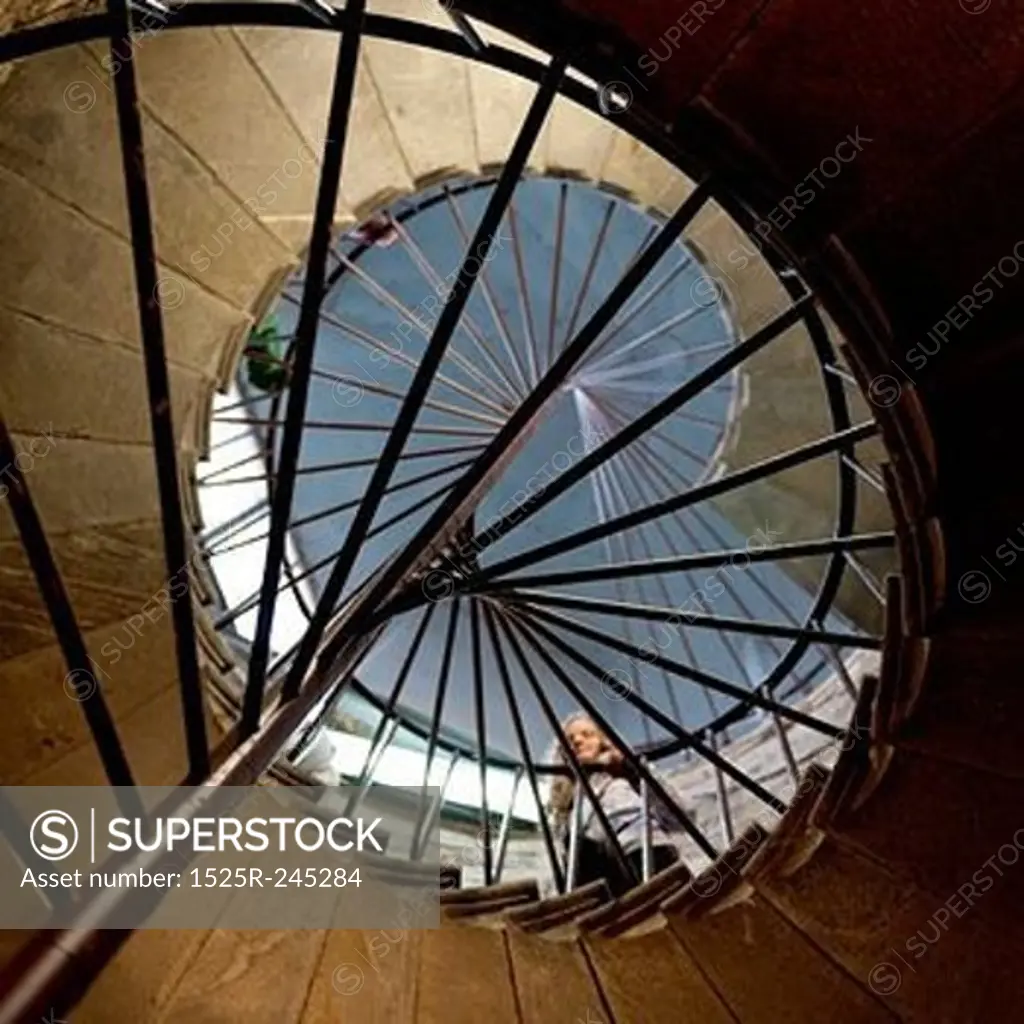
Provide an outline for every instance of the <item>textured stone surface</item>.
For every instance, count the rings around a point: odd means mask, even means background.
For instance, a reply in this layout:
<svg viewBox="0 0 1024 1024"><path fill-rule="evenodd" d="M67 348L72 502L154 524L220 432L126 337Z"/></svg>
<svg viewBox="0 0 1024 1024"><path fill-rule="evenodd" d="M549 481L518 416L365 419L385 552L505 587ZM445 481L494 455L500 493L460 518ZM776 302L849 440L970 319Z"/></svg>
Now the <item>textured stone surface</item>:
<svg viewBox="0 0 1024 1024"><path fill-rule="evenodd" d="M0 360L5 368L0 384L0 400L9 429L26 436L54 433L57 446L65 437L142 445L153 443L144 367L135 352L123 347L97 342L92 338L22 314L0 309ZM192 369L173 367L169 371L173 421L177 435L182 438L204 393L204 379Z"/></svg>

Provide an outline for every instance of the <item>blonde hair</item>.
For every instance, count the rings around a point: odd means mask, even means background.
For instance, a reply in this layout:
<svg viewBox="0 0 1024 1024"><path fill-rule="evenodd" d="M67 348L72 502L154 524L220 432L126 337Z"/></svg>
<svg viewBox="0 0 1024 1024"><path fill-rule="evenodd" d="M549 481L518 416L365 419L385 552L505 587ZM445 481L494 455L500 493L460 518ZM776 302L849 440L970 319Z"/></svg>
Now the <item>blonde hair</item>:
<svg viewBox="0 0 1024 1024"><path fill-rule="evenodd" d="M575 791L575 782L573 778L563 775L555 775L552 780L547 811L556 834L563 834L567 829ZM610 740L589 714L579 711L568 716L560 725L560 731L564 737L568 737L568 730L578 722L587 722L594 726L601 736L602 745L600 753L601 757L616 753L616 749ZM548 760L554 763L569 764L561 745L556 738L549 753Z"/></svg>

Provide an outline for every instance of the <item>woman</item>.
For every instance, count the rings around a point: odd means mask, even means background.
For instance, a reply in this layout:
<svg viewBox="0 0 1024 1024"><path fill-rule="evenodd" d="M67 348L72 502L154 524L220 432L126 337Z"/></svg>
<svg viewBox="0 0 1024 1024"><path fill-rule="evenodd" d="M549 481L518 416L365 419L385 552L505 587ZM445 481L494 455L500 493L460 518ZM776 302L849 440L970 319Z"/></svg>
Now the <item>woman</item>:
<svg viewBox="0 0 1024 1024"><path fill-rule="evenodd" d="M641 880L645 823L639 776L605 734L588 715L577 713L561 724L565 739L581 765L601 766L600 770L587 773L590 785L616 835L636 878ZM606 879L613 894L620 895L633 884L617 861L612 843L586 794L581 793L584 802L577 846L577 861L574 881L577 886L600 879ZM652 792L648 801L652 875L680 860L673 833L677 831L676 818ZM549 809L555 830L567 850L576 786L574 779L558 776L552 784ZM567 762L560 743L554 753L554 760Z"/></svg>

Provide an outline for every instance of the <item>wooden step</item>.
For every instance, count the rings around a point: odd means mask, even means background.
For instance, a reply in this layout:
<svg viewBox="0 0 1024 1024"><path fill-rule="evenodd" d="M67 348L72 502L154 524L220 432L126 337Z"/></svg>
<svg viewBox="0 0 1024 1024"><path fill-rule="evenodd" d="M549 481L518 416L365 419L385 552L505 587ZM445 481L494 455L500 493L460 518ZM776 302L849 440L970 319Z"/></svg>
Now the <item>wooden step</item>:
<svg viewBox="0 0 1024 1024"><path fill-rule="evenodd" d="M652 877L648 882L640 884L621 897L580 918L578 926L585 931L595 931L608 937L620 934L658 912L661 903L670 895L682 889L692 880L692 874L685 862L680 861Z"/></svg>
<svg viewBox="0 0 1024 1024"><path fill-rule="evenodd" d="M1000 1019L1008 1006L1020 1005L1024 992L1024 981L1019 968L1023 949L1008 936L993 929L971 910L970 882L945 903L918 888L909 875L895 873L826 837L810 854L778 862L773 868L753 874L752 882L759 893L852 976L865 981L904 1021L941 1024L965 1024Z"/></svg>
<svg viewBox="0 0 1024 1024"><path fill-rule="evenodd" d="M898 1017L871 993L865 980L858 980L845 972L815 946L751 886L745 883L736 886L725 899L707 901L700 907L690 906L685 914L674 907L682 897L668 899L662 911L684 947L721 994L741 1024L776 1024L780 1020L821 1021L837 1019L854 1024L898 1021Z"/></svg>
<svg viewBox="0 0 1024 1024"><path fill-rule="evenodd" d="M328 931L327 940L313 974L307 1004L301 1019L303 1024L333 1024L340 1020L369 1024L386 1024L391 1021L415 1021L416 1017L421 946L424 941L440 933L407 929L409 908L402 905L400 889L391 888L389 905L380 905L385 896L376 888L370 906L366 907L383 926L375 929L353 930L344 928L346 899L339 900L337 925ZM453 976L453 965L445 965L443 971L450 981ZM465 930L452 927L443 930Z"/></svg>
<svg viewBox="0 0 1024 1024"><path fill-rule="evenodd" d="M193 1024L198 1020L233 1020L241 1016L259 1024L296 1024L301 1018L316 965L326 939L324 931L265 931L218 930L211 932L158 1018L160 1024Z"/></svg>
<svg viewBox="0 0 1024 1024"><path fill-rule="evenodd" d="M641 935L609 939L594 935L584 935L582 942L592 964L616 1024L679 1024L690 1021L699 1021L703 1024L735 1024L735 1019L712 985L667 926L662 921L658 928Z"/></svg>
<svg viewBox="0 0 1024 1024"><path fill-rule="evenodd" d="M185 985L184 995L195 985L195 977L187 981L187 977L196 966L196 960L211 943L223 943L214 939L215 929L142 929L130 937L100 974L74 1009L73 1020L91 1024L105 1024L112 1020L136 1019L154 1021L162 1019L163 1012L177 996L181 985ZM219 887L207 890L204 898L209 919L215 923L238 901L244 899L244 892ZM256 854L229 850L217 856L227 866L249 866Z"/></svg>
<svg viewBox="0 0 1024 1024"><path fill-rule="evenodd" d="M501 930L454 926L420 933L420 956L417 977L417 999L415 1015L403 1019L419 1024L477 1024L484 1019L499 1024L519 1024L506 934Z"/></svg>
<svg viewBox="0 0 1024 1024"><path fill-rule="evenodd" d="M537 901L539 896L536 880L523 880L490 885L443 891L440 896L441 906L484 904L503 899L521 899L525 902Z"/></svg>
<svg viewBox="0 0 1024 1024"><path fill-rule="evenodd" d="M573 907L555 911L545 916L536 918L524 925L515 926L526 932L551 937L564 937L577 935L579 931L579 921L588 914L607 905L608 894L600 894L591 897Z"/></svg>
<svg viewBox="0 0 1024 1024"><path fill-rule="evenodd" d="M560 1024L567 1021L606 1021L602 995L596 983L585 954L577 941L568 940L560 941L525 933L514 927L506 934L521 1024Z"/></svg>
<svg viewBox="0 0 1024 1024"><path fill-rule="evenodd" d="M498 897L488 900L481 900L468 903L457 903L445 904L442 909L442 915L443 919L452 921L501 915L510 908L518 907L531 902L529 894Z"/></svg>
<svg viewBox="0 0 1024 1024"><path fill-rule="evenodd" d="M742 886L742 875L746 866L769 837L769 832L757 821L751 823L713 863L700 872L678 891L662 900L661 907L667 913L670 906L675 913L691 916L697 916Z"/></svg>
<svg viewBox="0 0 1024 1024"><path fill-rule="evenodd" d="M977 914L1008 934L1022 933L1017 909L1024 899L1024 873L1016 867L1024 851L1024 833L1019 826L1020 788L1018 780L900 749L892 754L873 787L870 798L832 808L823 802L815 811L814 824L837 839L897 871L909 874L921 888L944 899L977 876L991 881L991 894L977 903Z"/></svg>
<svg viewBox="0 0 1024 1024"><path fill-rule="evenodd" d="M588 914L593 908L606 904L611 897L606 882L599 880L579 887L568 893L556 895L505 911L504 919L524 931L535 932L558 926Z"/></svg>

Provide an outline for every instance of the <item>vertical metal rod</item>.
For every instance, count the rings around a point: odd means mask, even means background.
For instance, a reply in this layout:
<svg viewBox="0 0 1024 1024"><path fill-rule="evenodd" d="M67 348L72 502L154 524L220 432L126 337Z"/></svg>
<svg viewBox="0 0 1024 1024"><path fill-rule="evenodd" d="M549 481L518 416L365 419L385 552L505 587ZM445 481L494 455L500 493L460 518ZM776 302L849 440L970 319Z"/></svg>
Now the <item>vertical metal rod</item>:
<svg viewBox="0 0 1024 1024"><path fill-rule="evenodd" d="M599 518L603 520L608 518L605 514L605 501L610 513L614 514L615 506L611 489L605 482L607 466L601 466L594 474L592 481ZM646 697L640 672L637 668L635 659L630 659L629 666L631 685L640 692L641 696ZM653 739L650 721L638 712L645 740L649 745ZM627 637L631 643L639 649L634 630L633 622L628 619L623 619ZM618 599L622 602L626 601L625 585L618 579L613 582L613 588ZM611 538L605 538L604 542L609 563L614 563L614 551ZM625 537L621 536L617 539L622 546ZM604 490L604 500L601 499L602 486ZM628 512L628 502L623 509ZM630 557L627 551L625 557Z"/></svg>
<svg viewBox="0 0 1024 1024"><path fill-rule="evenodd" d="M592 247L566 332L563 341L562 348L573 336L599 258L604 249L603 243L613 216L617 208L617 203L615 199L609 199Z"/></svg>
<svg viewBox="0 0 1024 1024"><path fill-rule="evenodd" d="M526 610L517 607L514 622L554 674L582 707L623 753L627 761L641 774L645 774L643 767L609 722L588 699L567 674L564 669L537 640L538 635L582 668L600 685L607 686L609 681L608 673L598 664L539 622L537 618L544 618L580 635L589 636L606 645L614 643L609 635L590 630L574 620L549 613L531 606ZM687 730L627 687L615 688L622 698L651 717L653 721L670 734L692 746L694 750L711 763L718 766L760 800L778 811L784 810L784 804L747 774L724 759L702 742L699 736ZM681 823L688 822L685 813L678 808L674 808ZM654 779L656 795L663 799L663 787ZM738 691L749 700L749 691ZM627 650L631 650L629 643L621 643Z"/></svg>
<svg viewBox="0 0 1024 1024"><path fill-rule="evenodd" d="M468 46L474 53L479 54L485 50L487 44L465 14L453 8L451 0L439 0L439 5L448 15Z"/></svg>
<svg viewBox="0 0 1024 1024"><path fill-rule="evenodd" d="M650 473L655 474L668 489L670 493L681 490L686 490L694 486L691 478L686 476L659 453L652 449L646 439L641 438L638 442L638 448L644 449L649 459L649 470L646 476L650 480ZM757 572L753 571L750 578L769 602L793 625L799 627L803 625L796 617L793 612L760 577ZM728 547L727 542L712 521L704 516L697 506L689 506L688 511L724 550ZM682 527L683 517L677 517L675 521ZM692 532L684 527L687 536L692 537ZM658 489L652 486L656 494ZM642 468L644 463L637 463ZM669 441L668 437L661 440ZM676 478L673 484L672 477Z"/></svg>
<svg viewBox="0 0 1024 1024"><path fill-rule="evenodd" d="M670 491L692 486L692 480L673 468L670 462L661 458L659 454L652 449L645 440L640 440L638 447L646 451L649 461L649 469L646 475L649 482L653 473ZM777 597L773 589L763 582L754 570L751 574L751 579L768 600L795 626L802 625L789 607ZM725 546L725 539L712 522L703 515L697 507L691 507L688 511L712 537L715 542ZM692 540L694 535L681 516L675 520L686 536ZM677 483L673 484L670 474L675 477ZM652 489L657 493L657 488L652 485ZM645 463L640 462L641 469ZM687 577L692 581L692 575Z"/></svg>
<svg viewBox="0 0 1024 1024"><path fill-rule="evenodd" d="M357 782L359 789L358 793L350 798L344 815L349 816L356 813L362 804L373 783L373 778L385 752L393 740L399 725L398 718L388 721L385 733L379 737L379 742L372 742L367 751L367 758L362 769Z"/></svg>
<svg viewBox="0 0 1024 1024"><path fill-rule="evenodd" d="M843 735L843 730L833 724L766 698L758 691L751 691L706 672L683 664L665 655L655 654L650 658L650 663L665 665L671 672L688 681L708 687L714 691L758 707L777 710L780 715L833 738ZM635 650L625 641L610 633L592 629L576 619L555 613L544 607L533 604L528 607L529 630L535 631L586 668L589 673L607 681L607 674L591 660L542 625L541 619L602 646L629 656L635 656ZM668 731L682 738L686 737L699 751L701 745L696 737L630 692L623 691L622 698L632 703L644 703L646 711ZM778 802L771 795L767 794L767 803ZM552 670L558 673L560 667L552 661Z"/></svg>
<svg viewBox="0 0 1024 1024"><path fill-rule="evenodd" d="M454 484L445 484L436 489L407 508L383 521L367 533L367 541L385 532L391 527L404 520L451 489ZM222 629L255 606L259 598L259 591L255 591L236 606L215 620L215 628ZM340 552L340 548L328 555L310 564L300 573L295 576L290 583L281 585L278 589L279 594L312 575L317 571L335 560ZM293 651L299 650L297 644Z"/></svg>
<svg viewBox="0 0 1024 1024"><path fill-rule="evenodd" d="M518 637L499 611L499 626L503 628L506 638L523 673L562 752L562 756L569 763L578 791L581 787L608 840L612 855L619 868L633 884L637 881L634 869L625 854L618 836L589 780L587 770L583 767L563 732L557 715L534 670L520 644ZM607 735L618 748L623 749L623 741L612 731L605 729ZM609 724L595 717L594 722L603 728ZM569 690L578 701L581 694ZM564 683L564 672L557 676ZM594 709L583 704L588 713ZM582 806L582 799L577 801Z"/></svg>
<svg viewBox="0 0 1024 1024"><path fill-rule="evenodd" d="M568 182L562 182L560 186L558 209L555 232L554 262L549 303L549 314L547 348L547 358L544 369L548 369L555 359L555 336L558 313L559 293L564 240L568 189Z"/></svg>
<svg viewBox="0 0 1024 1024"><path fill-rule="evenodd" d="M596 345L584 366L593 370L608 362L616 355L620 356L670 329L674 326L700 313L706 307L700 306L691 307L671 317L628 343L624 348L601 359L597 358L616 337L674 281L694 260L688 254L659 282L654 285L628 309L624 311L620 319L610 327L609 333Z"/></svg>
<svg viewBox="0 0 1024 1024"><path fill-rule="evenodd" d="M432 264L401 221L393 220L395 228L417 266L421 274L440 296L447 285L434 268ZM482 331L468 312L463 315L460 325L474 342L476 346L487 358L488 363L510 389L509 396L516 396L517 388L501 364ZM481 273L481 285L484 279Z"/></svg>
<svg viewBox="0 0 1024 1024"><path fill-rule="evenodd" d="M110 50L115 59L113 75L120 148L127 206L152 435L162 522L166 571L184 588L171 607L190 782L198 783L210 774L204 698L199 666L187 545L183 515L160 292L162 280L158 277L152 214L143 141L142 119L135 68L131 20L126 0L109 0Z"/></svg>
<svg viewBox="0 0 1024 1024"><path fill-rule="evenodd" d="M640 791L642 822L642 881L646 882L650 880L652 873L652 829L649 787L645 775L642 775L640 781ZM645 759L641 758L641 763L648 772L649 767Z"/></svg>
<svg viewBox="0 0 1024 1024"><path fill-rule="evenodd" d="M726 786L722 772L718 770L715 775L717 802L724 844L727 847L734 841L734 830ZM707 735L708 743L717 751L717 737L708 730Z"/></svg>
<svg viewBox="0 0 1024 1024"><path fill-rule="evenodd" d="M675 718L682 725L686 724L675 692L676 688L671 683L667 672L662 668L662 680ZM608 464L609 474L617 490L624 509L629 509L625 489L616 476L617 464L612 462ZM639 482L630 465L623 459L622 468L624 474L628 476L641 499L645 500ZM638 538L645 557L650 560L654 559L654 551L645 533L638 530ZM696 665L696 657L689 638L685 630L681 629L679 633L689 658ZM663 601L670 606L673 602L663 577L659 575L655 579L661 591ZM670 541L663 523L659 520L653 525L672 553L676 553ZM633 558L633 549L630 534L622 535L626 558ZM635 584L642 601L646 600L645 580L639 579ZM717 715L713 702L706 690L702 690L708 703L713 717ZM652 635L648 626L648 637ZM693 587L695 593L700 588Z"/></svg>
<svg viewBox="0 0 1024 1024"><path fill-rule="evenodd" d="M858 688L848 670L840 650L836 649L832 644L824 643L819 646L824 647L828 659L833 665L842 684L850 698L856 703L858 697ZM823 620L820 618L815 620L819 629L823 629Z"/></svg>
<svg viewBox="0 0 1024 1024"><path fill-rule="evenodd" d="M414 373L419 365L419 360L402 351L400 347L393 347L361 328L321 309L319 313L320 321L339 333L347 336L369 350L380 354L389 361L393 361ZM497 403L453 379L439 370L435 378L437 383L471 400L481 407L502 416L507 414L507 407ZM295 301L292 297L285 295L283 297Z"/></svg>
<svg viewBox="0 0 1024 1024"><path fill-rule="evenodd" d="M420 334L429 342L432 336L432 329L425 323L387 288L379 284L347 257L342 257L342 262L365 287L372 294L396 312L408 323L416 327ZM514 392L507 392L478 369L473 362L449 344L446 355L481 385L489 389L498 401L504 403L514 403L515 399Z"/></svg>
<svg viewBox="0 0 1024 1024"><path fill-rule="evenodd" d="M498 668L498 676L503 688L524 768L526 772L539 816L539 821L544 842L556 888L560 892L565 892L565 877L555 845L548 816L545 812L538 779L526 732L513 690L507 662L497 635L493 611L488 603L483 608L484 619ZM500 851L498 876L504 859L504 847Z"/></svg>
<svg viewBox="0 0 1024 1024"><path fill-rule="evenodd" d="M417 861L421 860L425 852L429 834L444 805L456 765L460 759L460 754L457 752L452 755L442 784L437 795L432 799L431 806L418 831L414 836L412 860Z"/></svg>
<svg viewBox="0 0 1024 1024"><path fill-rule="evenodd" d="M607 536L631 529L704 501L830 454L842 447L856 443L874 435L878 429L875 421L867 421L751 465L708 480L684 493L674 495L647 507L580 530L493 564L478 575L477 580L491 579L580 548ZM603 445L584 457L560 477L530 506L521 506L518 512L522 513L514 526L520 525L548 501L550 493L557 490L561 493L580 478L561 488L561 483L596 453L605 453L587 467L588 473L608 458L607 448L628 432L628 428L610 442Z"/></svg>
<svg viewBox="0 0 1024 1024"><path fill-rule="evenodd" d="M583 795L577 782L574 788L570 818L566 860L566 880L565 891L569 892L575 888L578 874L579 849L583 824Z"/></svg>
<svg viewBox="0 0 1024 1024"><path fill-rule="evenodd" d="M774 726L792 782L798 786L800 781L800 770L792 749L785 726L777 714L772 712L772 718Z"/></svg>
<svg viewBox="0 0 1024 1024"><path fill-rule="evenodd" d="M338 462L316 464L302 467L296 470L296 476L313 475L375 465L378 457L374 456ZM483 442L456 446L445 446L404 454L401 461L413 461L418 459L456 454L468 451L480 451L486 446ZM264 473L208 484L209 477L196 481L201 486L228 486L242 483L267 482L271 486L276 475ZM251 458L261 458L259 454Z"/></svg>
<svg viewBox="0 0 1024 1024"><path fill-rule="evenodd" d="M423 781L421 788L420 806L417 819L417 835L422 826L423 810L443 715L443 711L450 675L455 645L459 611L462 603L458 600L452 600L450 604L450 611L439 672L425 762Z"/></svg>
<svg viewBox="0 0 1024 1024"><path fill-rule="evenodd" d="M515 510L515 514L504 517L473 540L482 550L525 522L585 477L597 466L612 458L752 355L801 319L807 303L792 306L747 339L694 375L613 437L587 453L553 482ZM616 287L559 360L571 363L572 368L607 321L609 310L617 307L642 279L651 266L699 211L709 194L707 185L696 190ZM877 433L877 425L867 423L718 478L674 499L680 507L748 483L802 462ZM498 564L503 568L508 564L532 564L532 552ZM480 574L486 579L501 574L495 565ZM573 546L564 538L557 543L558 550L569 550ZM534 551L542 551L557 545L544 545ZM642 516L643 522L661 513Z"/></svg>
<svg viewBox="0 0 1024 1024"><path fill-rule="evenodd" d="M89 654L69 597L18 461L20 453L16 451L4 419L0 414L0 466L4 467L0 477L8 481L0 490L7 495L13 517L69 672L64 681L76 696L88 694L87 699L77 699L94 740L99 757L111 787L134 787L134 781L120 737Z"/></svg>
<svg viewBox="0 0 1024 1024"><path fill-rule="evenodd" d="M845 560L850 566L869 592L873 595L880 605L885 605L885 596L881 589L863 564L854 556L848 551L844 551L843 556Z"/></svg>
<svg viewBox="0 0 1024 1024"><path fill-rule="evenodd" d="M331 368L323 369L313 368L310 373L315 378L359 389L366 392L399 401L405 400L405 393L373 381L343 373ZM502 426L504 418L489 414L475 412L452 403L430 399L424 399L423 408L490 426Z"/></svg>
<svg viewBox="0 0 1024 1024"><path fill-rule="evenodd" d="M473 455L467 458L415 475L390 486L385 490L385 495L395 494L431 480L448 475L474 462ZM309 513L286 524L289 531L320 521L356 507L359 503L359 497ZM210 556L222 554L268 539L270 531L205 552Z"/></svg>
<svg viewBox="0 0 1024 1024"><path fill-rule="evenodd" d="M784 727L776 712L770 711L791 777L795 783L799 782L799 771ZM755 684L746 664L734 647L728 634L723 631L719 636L749 686L753 688ZM743 613L752 618L753 614L743 598L735 588L726 573L725 588ZM696 548L696 537L680 516L676 523L686 534ZM725 801L726 793L720 769L716 769L719 783L720 798ZM713 709L714 705L705 689L705 695ZM774 641L769 641L777 653L779 653ZM678 553L673 545L670 549L674 555ZM639 452L633 453L639 460ZM686 630L679 630L684 636ZM688 572L686 578L691 578ZM729 842L733 841L730 835Z"/></svg>
<svg viewBox="0 0 1024 1024"><path fill-rule="evenodd" d="M539 381L538 348L533 319L532 304L530 298L529 289L519 237L518 218L514 202L511 202L507 211L513 246L514 263L518 285L518 294L520 313L526 345L526 351L529 365L531 387Z"/></svg>
<svg viewBox="0 0 1024 1024"><path fill-rule="evenodd" d="M257 451L218 469L202 477L196 477L196 485L201 486L206 485L212 480L246 464L263 458L263 453ZM262 479L261 475L258 479Z"/></svg>
<svg viewBox="0 0 1024 1024"><path fill-rule="evenodd" d="M593 720L623 752L627 761L640 777L653 784L656 796L669 810L702 851L714 860L718 853L699 828L653 776L637 755L633 754L614 729L539 642L538 636L545 639L581 666L597 680L603 683L607 678L594 663L534 620L526 624L518 615L513 621L552 671ZM744 773L723 760L691 734L689 738L696 751L714 765L726 768L743 785L757 797L779 811L784 806ZM679 727L670 728L673 724L658 713L655 718L669 731L678 734L686 732ZM624 696L632 703L644 703L628 692ZM648 708L648 714L655 710Z"/></svg>
<svg viewBox="0 0 1024 1024"><path fill-rule="evenodd" d="M473 688L477 738L477 755L479 767L481 792L480 809L480 826L484 844L484 885L492 885L492 866L491 829L487 795L487 761L486 722L480 625L479 599L471 599L470 608L471 640L471 650L473 670Z"/></svg>
<svg viewBox="0 0 1024 1024"><path fill-rule="evenodd" d="M669 697L673 711L680 724L685 724L675 691L676 687L672 685L666 670L661 667L662 679ZM680 629L679 633L687 658L696 667L698 659L686 629ZM664 524L660 519L654 522L656 531L672 553L676 553L676 549ZM659 575L654 578L663 602L670 605L674 604L663 576ZM642 550L647 559L654 560L653 549L644 532L638 530L638 536ZM623 460L623 470L630 478L642 498L644 493L639 481L628 461ZM700 688L712 717L717 717L718 712L711 695L706 689ZM645 582L642 578L636 581L638 591L642 600L646 600ZM694 584L692 574L686 572L684 576L695 594L700 588ZM628 534L625 534L628 557L633 557Z"/></svg>
<svg viewBox="0 0 1024 1024"><path fill-rule="evenodd" d="M495 883L500 882L502 876L506 852L510 834L516 798L524 773L523 768L517 768L514 774L508 806L502 819L494 861L494 870L493 877ZM543 808L538 808L543 818Z"/></svg>
<svg viewBox="0 0 1024 1024"><path fill-rule="evenodd" d="M509 355L522 389L522 394L528 393L530 389L525 369L521 361L505 317L490 287L487 268L483 267L480 274L481 295L498 330L499 337L506 351ZM465 246L470 243L470 234L461 210L449 189L445 186L444 193L449 211Z"/></svg>
<svg viewBox="0 0 1024 1024"><path fill-rule="evenodd" d="M245 438L251 437L251 432L247 431L242 431L238 433L214 443L210 445L208 449L210 453L223 449ZM255 455L254 458L260 455Z"/></svg>
<svg viewBox="0 0 1024 1024"><path fill-rule="evenodd" d="M409 648L399 670L371 742L356 784L361 787L368 788L385 749L390 743L398 727L398 719L390 717L394 714L400 696L409 677L412 668L437 605L431 602L424 612ZM346 815L351 815L362 798L362 791L346 811ZM383 739L385 732L388 732L387 741Z"/></svg>
<svg viewBox="0 0 1024 1024"><path fill-rule="evenodd" d="M474 465L468 470L415 534L385 568L363 602L363 613L352 620L352 628L358 628L370 619L378 606L450 531L453 521L461 526L466 512L479 501L490 476L517 442L535 426L545 405L570 377L574 368L616 313L642 283L651 269L697 214L711 193L708 183L704 182L691 194L622 276L523 403L515 410ZM598 464L611 455L607 442L586 456L541 494L543 499L584 463L596 456ZM324 657L330 660L347 638L338 636L325 647ZM519 507L518 513L529 507L531 515L543 502L537 500ZM471 539L480 551L489 545L479 535ZM500 574L492 566L479 574L487 579ZM489 543L497 539L497 528L487 530L485 537ZM698 391L704 387L699 374L690 384ZM316 643L317 635L308 633L306 643ZM499 521L511 530L510 515ZM525 556L527 564L532 560L532 552Z"/></svg>
<svg viewBox="0 0 1024 1024"><path fill-rule="evenodd" d="M294 365L290 380L285 424L271 513L271 524L261 589L256 629L250 652L248 678L243 700L241 735L249 736L258 728L262 711L281 564L284 556L289 518L295 490L295 475L301 447L317 333L318 312L323 299L330 234L339 191L367 0L349 0L345 12L351 16L350 27L343 32L334 71L333 88L304 287L294 346Z"/></svg>
<svg viewBox="0 0 1024 1024"><path fill-rule="evenodd" d="M884 496L886 493L884 482L877 477L865 467L854 457L846 453L841 453L841 461L848 466L860 477L873 488Z"/></svg>

